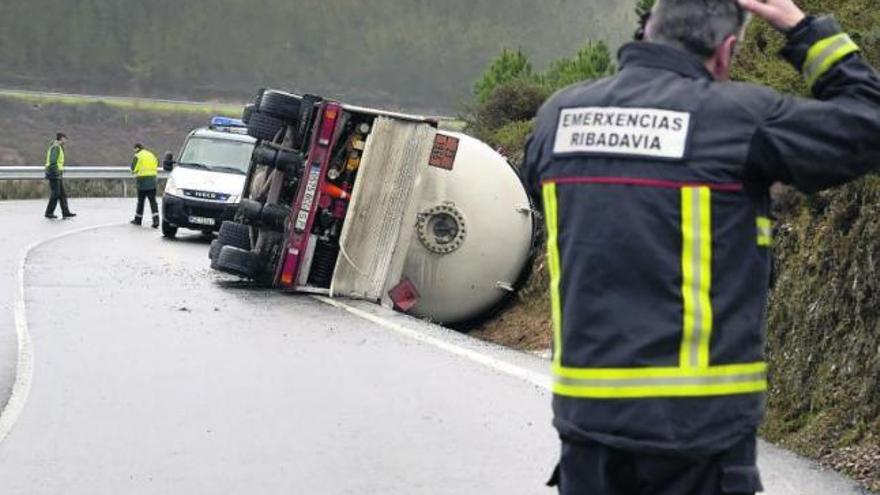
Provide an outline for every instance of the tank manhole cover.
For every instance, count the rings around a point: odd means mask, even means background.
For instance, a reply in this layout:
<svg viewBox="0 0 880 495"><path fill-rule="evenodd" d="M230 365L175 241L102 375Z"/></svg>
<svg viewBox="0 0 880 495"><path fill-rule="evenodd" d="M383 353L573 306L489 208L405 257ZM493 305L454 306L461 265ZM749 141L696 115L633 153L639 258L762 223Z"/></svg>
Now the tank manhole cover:
<svg viewBox="0 0 880 495"><path fill-rule="evenodd" d="M419 220L417 228L419 240L431 252L443 255L452 253L460 248L466 237L466 224L463 214L452 204L438 205L419 215Z"/></svg>

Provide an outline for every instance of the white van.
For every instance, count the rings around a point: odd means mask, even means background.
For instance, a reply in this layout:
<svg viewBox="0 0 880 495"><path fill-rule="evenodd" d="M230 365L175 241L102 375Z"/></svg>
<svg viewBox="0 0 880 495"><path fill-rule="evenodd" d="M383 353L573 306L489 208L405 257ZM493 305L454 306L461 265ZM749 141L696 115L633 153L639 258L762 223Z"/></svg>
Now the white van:
<svg viewBox="0 0 880 495"><path fill-rule="evenodd" d="M216 117L211 122L211 127L193 130L187 137L177 160L170 153L165 156L163 168L171 173L165 187L162 203L162 233L167 238L175 238L179 227L209 233L219 230L223 220L232 220L239 205L256 140L246 134L246 127L240 120Z"/></svg>

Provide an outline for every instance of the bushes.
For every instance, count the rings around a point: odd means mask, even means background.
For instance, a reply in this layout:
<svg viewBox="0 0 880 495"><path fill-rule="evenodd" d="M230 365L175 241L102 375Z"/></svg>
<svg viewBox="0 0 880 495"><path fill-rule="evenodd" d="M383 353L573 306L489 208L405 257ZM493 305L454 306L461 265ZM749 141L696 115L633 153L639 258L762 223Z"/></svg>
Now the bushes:
<svg viewBox="0 0 880 495"><path fill-rule="evenodd" d="M504 50L489 66L475 86L475 101L464 118L467 123L467 131L497 148L502 148L513 163L519 163L526 136L531 132L532 121L541 105L554 91L581 81L599 78L612 74L615 69L608 46L603 42L588 42L571 58L565 58L554 61L544 73L536 73L527 56L521 51Z"/></svg>

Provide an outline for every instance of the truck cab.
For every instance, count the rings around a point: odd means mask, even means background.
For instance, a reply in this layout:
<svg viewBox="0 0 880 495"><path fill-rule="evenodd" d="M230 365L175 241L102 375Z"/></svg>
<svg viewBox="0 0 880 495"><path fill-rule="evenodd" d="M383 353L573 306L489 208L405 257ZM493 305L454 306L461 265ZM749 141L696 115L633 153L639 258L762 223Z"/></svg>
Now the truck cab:
<svg viewBox="0 0 880 495"><path fill-rule="evenodd" d="M217 231L224 220L232 220L238 208L256 140L248 135L244 123L237 119L214 117L209 127L196 129L187 136L176 161L170 153L165 156L162 167L171 173L165 187L162 202L162 232L165 237L173 239L180 228L210 233Z"/></svg>
<svg viewBox="0 0 880 495"><path fill-rule="evenodd" d="M233 221L224 222L209 254L214 269L286 291L367 300L437 322L461 326L485 316L504 303L525 283L536 250L537 224L532 204L517 173L499 153L472 137L439 129L434 119L349 105L312 96L301 96L267 89L244 112L250 135L260 140L254 150L240 206Z"/></svg>

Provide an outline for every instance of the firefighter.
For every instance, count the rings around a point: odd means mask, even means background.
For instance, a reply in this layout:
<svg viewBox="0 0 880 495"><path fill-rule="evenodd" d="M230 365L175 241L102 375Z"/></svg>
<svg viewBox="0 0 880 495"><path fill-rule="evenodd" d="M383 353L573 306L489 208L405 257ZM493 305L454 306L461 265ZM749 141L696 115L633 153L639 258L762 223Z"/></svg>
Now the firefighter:
<svg viewBox="0 0 880 495"><path fill-rule="evenodd" d="M143 218L145 198L149 200L152 217L152 228L157 229L159 226L159 213L156 198L157 179L158 169L158 158L141 144L138 143L134 145L134 156L131 167L132 172L136 177L138 193L138 198L135 217L131 222L134 225L140 226Z"/></svg>
<svg viewBox="0 0 880 495"><path fill-rule="evenodd" d="M771 268L772 228L769 187L779 181L809 193L852 181L880 166L880 79L833 17L808 17L790 0L659 0L645 29L645 41L627 44L620 50L618 75L564 89L543 106L527 146L524 169L530 192L542 201L547 231L553 326L554 424L561 438L561 458L551 482L563 494L626 494L675 495L750 494L762 490L756 463L756 429L762 420L767 371L763 356L764 322ZM729 82L732 62L751 12L788 37L781 55L806 77L813 99L795 98L755 85Z"/></svg>
<svg viewBox="0 0 880 495"><path fill-rule="evenodd" d="M60 204L63 219L68 219L77 216L75 213L70 212L66 193L63 183L63 175L65 160L65 156L64 147L67 141L67 137L64 133L60 132L56 134L56 140L49 146L45 163L45 178L49 181L50 197L45 213L45 217L49 219L57 219L55 214L56 206Z"/></svg>

